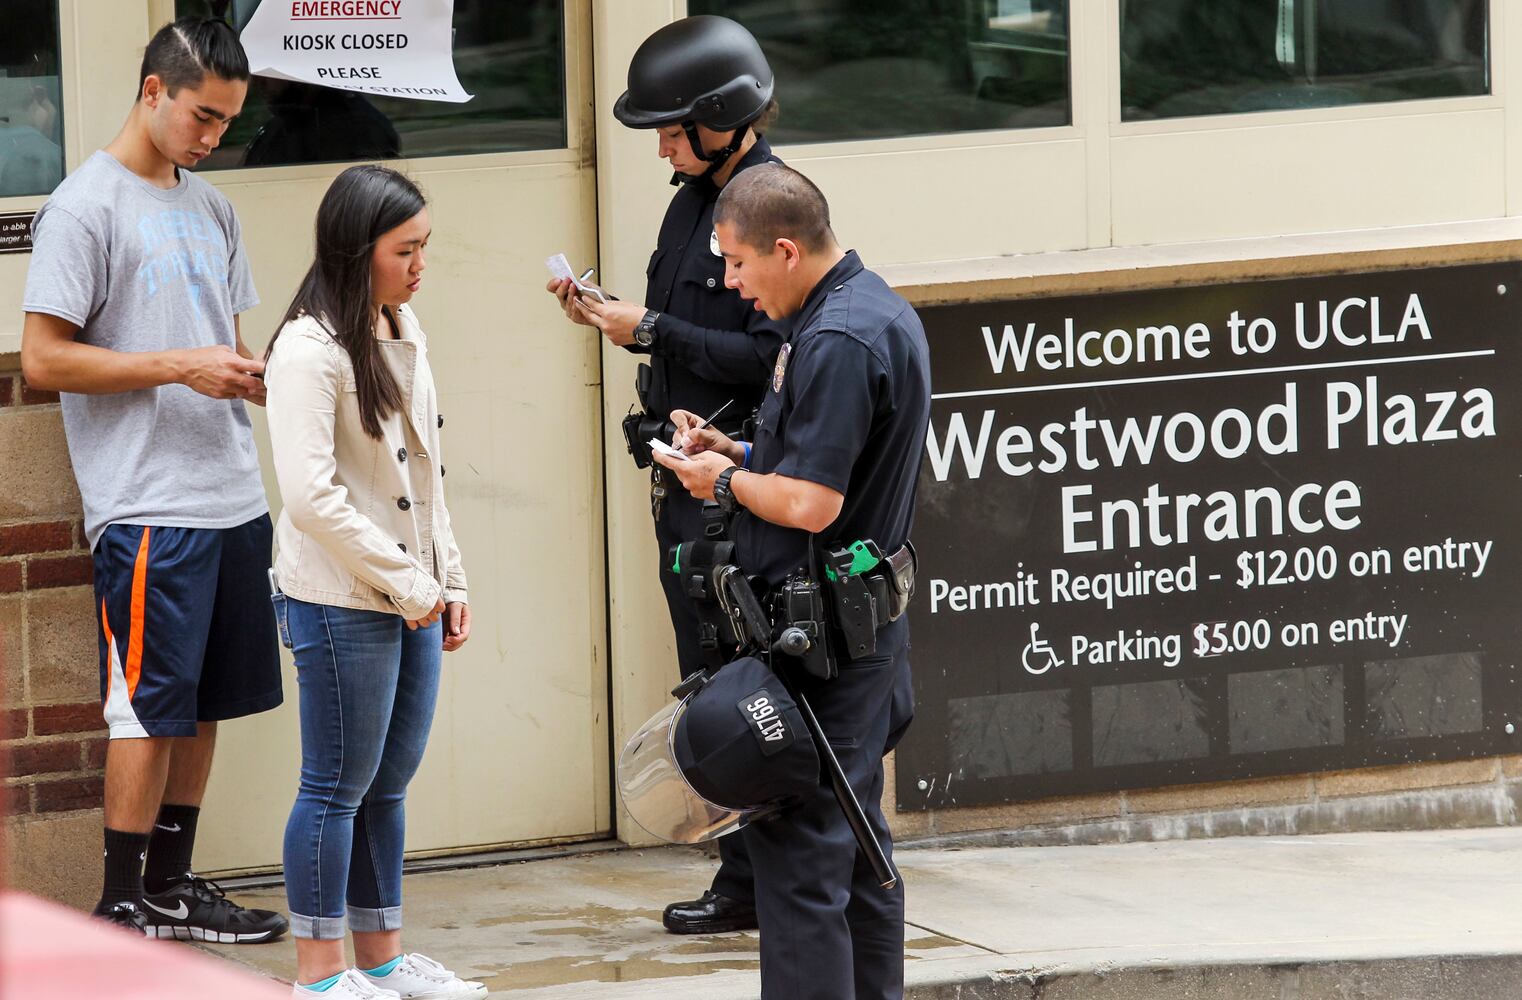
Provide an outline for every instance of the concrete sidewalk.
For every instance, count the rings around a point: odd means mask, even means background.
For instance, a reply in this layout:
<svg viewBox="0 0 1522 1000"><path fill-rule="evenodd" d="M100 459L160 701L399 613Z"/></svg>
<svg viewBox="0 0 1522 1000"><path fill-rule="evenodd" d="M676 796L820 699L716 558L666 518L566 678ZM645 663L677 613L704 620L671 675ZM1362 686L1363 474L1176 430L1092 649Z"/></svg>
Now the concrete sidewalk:
<svg viewBox="0 0 1522 1000"><path fill-rule="evenodd" d="M897 853L908 891L907 975L911 998L982 998L1232 1000L1522 998L1522 828L1467 831L1247 838L1062 848L919 848ZM615 851L503 866L407 876L407 948L431 955L465 976L487 981L493 997L517 1000L689 997L716 1000L759 995L756 934L675 938L660 928L661 906L706 886L713 863L693 849ZM287 981L294 973L294 946L287 940L271 946L216 947L218 953ZM283 892L277 889L236 894L245 903L284 909Z"/></svg>

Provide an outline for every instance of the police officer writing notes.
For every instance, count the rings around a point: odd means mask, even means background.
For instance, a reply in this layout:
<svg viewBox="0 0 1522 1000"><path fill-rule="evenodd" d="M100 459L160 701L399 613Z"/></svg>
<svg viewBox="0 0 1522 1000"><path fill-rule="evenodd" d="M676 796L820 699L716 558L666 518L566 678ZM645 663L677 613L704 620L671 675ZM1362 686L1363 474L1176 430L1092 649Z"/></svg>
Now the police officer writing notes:
<svg viewBox="0 0 1522 1000"><path fill-rule="evenodd" d="M724 407L715 426L737 430L757 406L781 342L780 325L728 289L712 223L715 202L724 186L750 167L776 161L762 132L775 113L772 72L757 42L744 27L727 18L705 15L681 19L655 32L636 50L628 74L628 90L615 102L614 115L626 126L657 131L659 155L670 162L677 191L666 213L648 268L644 304L579 295L569 280L549 283L571 320L598 328L612 344L651 357L648 366L641 365L640 394L645 413L626 421L626 433L641 468L649 464L648 440L655 434L670 440L669 415L678 408L707 416ZM663 915L666 928L675 933L714 933L755 927L750 865L738 835L720 842L721 865L710 889L699 899L672 904ZM659 551L703 535L700 501L680 489L676 479L652 467L652 508ZM682 677L704 666L697 614L672 574L659 573L673 622Z"/></svg>
<svg viewBox="0 0 1522 1000"><path fill-rule="evenodd" d="M762 165L731 181L717 201L715 224L729 286L772 318L792 321L758 412L754 443L742 443L700 423L703 414L679 410L671 414L685 459L655 455L694 497L711 498L735 514L731 535L739 568L774 590L797 573L815 574L828 553L870 541L892 563L907 550L930 407L930 373L925 332L912 308L833 237L824 195L804 176L781 165ZM903 987L903 889L883 889L862 853L832 790L823 780L806 803L746 828L761 934L762 996L773 1000L901 998ZM907 616L888 621L875 618L875 651L860 656L836 637L837 676L827 680L796 673L793 681L809 700L880 843L892 850L880 804L884 782L882 757L900 739L912 715Z"/></svg>

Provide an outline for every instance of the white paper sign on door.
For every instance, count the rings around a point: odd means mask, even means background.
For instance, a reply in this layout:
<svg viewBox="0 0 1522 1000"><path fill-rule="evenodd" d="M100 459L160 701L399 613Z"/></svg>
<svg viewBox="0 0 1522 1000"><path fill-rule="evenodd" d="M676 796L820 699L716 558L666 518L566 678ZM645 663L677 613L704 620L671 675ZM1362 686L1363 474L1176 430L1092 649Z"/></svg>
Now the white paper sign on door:
<svg viewBox="0 0 1522 1000"><path fill-rule="evenodd" d="M253 74L380 96L463 103L472 99L459 82L453 63L453 0L264 0L240 34Z"/></svg>

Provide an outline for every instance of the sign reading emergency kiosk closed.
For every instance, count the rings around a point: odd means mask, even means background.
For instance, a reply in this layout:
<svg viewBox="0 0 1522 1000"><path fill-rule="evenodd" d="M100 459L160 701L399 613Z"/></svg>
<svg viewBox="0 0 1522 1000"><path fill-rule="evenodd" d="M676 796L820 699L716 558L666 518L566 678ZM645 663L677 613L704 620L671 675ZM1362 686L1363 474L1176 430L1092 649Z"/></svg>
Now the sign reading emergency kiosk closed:
<svg viewBox="0 0 1522 1000"><path fill-rule="evenodd" d="M453 64L453 0L297 0L281 3L261 3L241 35L253 74L381 96L463 103L473 98L461 86Z"/></svg>
<svg viewBox="0 0 1522 1000"><path fill-rule="evenodd" d="M1514 750L1522 700L1518 680L1519 517L1522 507L1521 266L1509 263L1093 296L922 308L937 381L917 525L922 603L915 610L918 722L898 753L899 808L935 808L1082 792L1484 755Z"/></svg>

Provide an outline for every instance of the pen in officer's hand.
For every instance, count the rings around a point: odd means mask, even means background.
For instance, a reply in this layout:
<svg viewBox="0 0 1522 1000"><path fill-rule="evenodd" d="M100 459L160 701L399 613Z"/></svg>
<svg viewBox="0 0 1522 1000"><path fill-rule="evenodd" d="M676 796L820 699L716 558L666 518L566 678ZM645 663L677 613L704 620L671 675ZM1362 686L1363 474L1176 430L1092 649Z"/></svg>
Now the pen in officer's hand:
<svg viewBox="0 0 1522 1000"><path fill-rule="evenodd" d="M577 280L578 284L586 282L591 277L595 270L595 267L589 267Z"/></svg>
<svg viewBox="0 0 1522 1000"><path fill-rule="evenodd" d="M694 431L703 429L708 426L735 401L731 398L722 405L708 417L696 425L689 427L682 433L683 441L683 445L677 446L673 441L673 445L684 451L687 436Z"/></svg>
<svg viewBox="0 0 1522 1000"><path fill-rule="evenodd" d="M690 431L703 429L709 425L730 405L735 401L731 399L722 405L711 415L702 421L697 425L688 429Z"/></svg>

